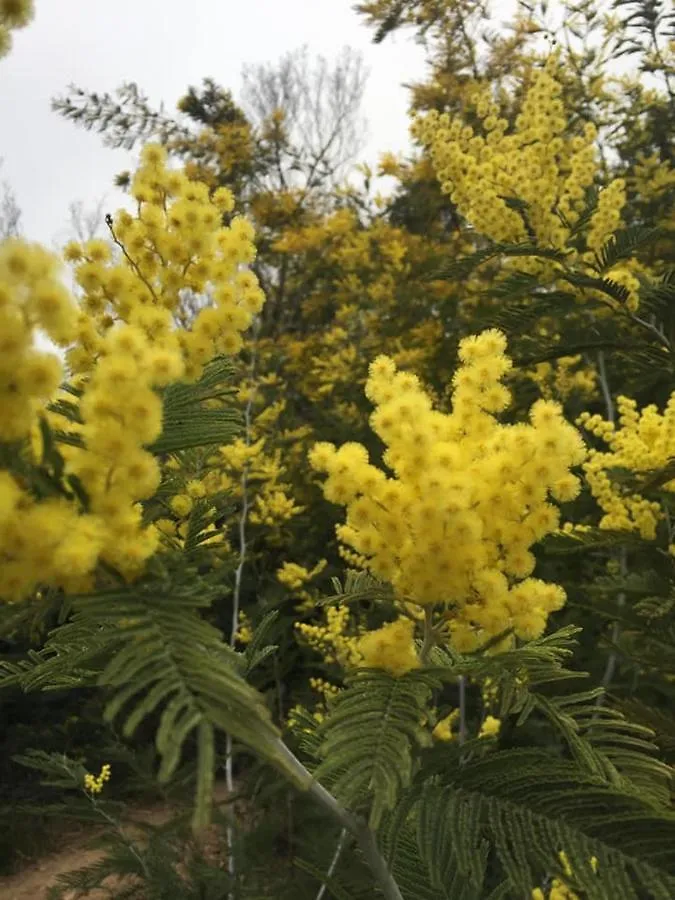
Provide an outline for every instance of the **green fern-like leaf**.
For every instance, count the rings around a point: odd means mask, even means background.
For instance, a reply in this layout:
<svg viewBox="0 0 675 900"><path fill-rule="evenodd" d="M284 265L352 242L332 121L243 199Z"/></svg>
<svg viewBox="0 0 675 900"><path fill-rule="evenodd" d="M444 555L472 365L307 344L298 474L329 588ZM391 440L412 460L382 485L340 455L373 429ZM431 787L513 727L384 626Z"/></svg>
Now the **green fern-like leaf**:
<svg viewBox="0 0 675 900"><path fill-rule="evenodd" d="M656 755L658 749L653 740L654 734L650 729L626 720L621 712L605 705L599 706L597 700L605 694L601 687L587 691L550 698L536 693L535 705L554 725L566 742L574 759L580 767L610 785L629 793L634 793L658 807L667 807L670 797L671 770Z"/></svg>
<svg viewBox="0 0 675 900"><path fill-rule="evenodd" d="M241 429L241 414L234 408L210 408L203 405L208 401L233 400L233 392L230 384L233 374L232 362L227 357L216 357L204 370L202 377L194 384L182 382L170 385L165 389L163 397L163 424L162 435L147 449L156 454L169 453L209 445L228 444Z"/></svg>
<svg viewBox="0 0 675 900"><path fill-rule="evenodd" d="M411 791L418 793L418 838L420 854L433 855L435 873L443 873L444 857L450 846L467 871L480 871L484 849L481 839L487 840L515 896L529 896L533 887L552 874L560 878L592 900L608 900L612 896L636 900L645 896L644 887L656 898L667 900L675 889L675 878L672 874L675 861L675 815L657 812L639 799L601 784L574 763L552 759L550 753L537 750L505 750L478 761L449 767L425 786L413 784ZM567 876L559 859L560 850L566 853L574 875ZM460 832L461 822L468 823L469 840ZM593 856L597 861L597 874L591 862ZM438 828L446 832L443 838L436 834Z"/></svg>
<svg viewBox="0 0 675 900"><path fill-rule="evenodd" d="M558 262L564 262L567 256L564 252L551 248L541 247L530 241L517 244L511 243L491 243L486 247L468 256L446 265L430 274L430 280L460 280L467 277L479 266L493 259L504 257L512 258L519 257L530 257L554 260Z"/></svg>
<svg viewBox="0 0 675 900"><path fill-rule="evenodd" d="M391 587L374 578L370 573L363 571L347 570L343 586L338 578L332 578L332 583L335 593L320 599L317 605L322 606L338 603L342 604L359 602L367 600L390 600L394 597Z"/></svg>
<svg viewBox="0 0 675 900"><path fill-rule="evenodd" d="M614 233L595 256L595 266L598 272L603 273L614 267L620 260L629 258L634 256L637 250L659 239L664 233L662 229L656 228L650 228L638 225Z"/></svg>
<svg viewBox="0 0 675 900"><path fill-rule="evenodd" d="M371 800L370 827L377 829L384 811L392 808L401 789L408 784L413 771L414 749L428 743L429 737L420 724L432 687L438 685L438 681L428 674L411 672L397 678L377 670L362 670L348 680L348 686L335 700L326 721L318 731L323 740L320 752L323 760L315 774L318 779L329 778L332 791L339 800L351 808L362 809L365 801Z"/></svg>
<svg viewBox="0 0 675 900"><path fill-rule="evenodd" d="M228 732L297 781L280 746L279 733L260 694L243 680L236 655L224 642L220 633L200 616L200 610L210 603L218 587L203 581L188 569L182 575L179 570L169 571L163 584L155 575L119 589L71 598L74 614L68 623L54 630L43 651L32 660L33 666L4 667L9 681L22 684L23 688L59 685L72 674L75 665L100 660L96 681L112 693L104 714L108 722L121 717L123 734L129 738L151 715L159 717L155 743L161 758L159 781L168 781L178 766L185 743L193 733L198 741L197 803L195 811L196 826L207 820L214 756L212 728Z"/></svg>

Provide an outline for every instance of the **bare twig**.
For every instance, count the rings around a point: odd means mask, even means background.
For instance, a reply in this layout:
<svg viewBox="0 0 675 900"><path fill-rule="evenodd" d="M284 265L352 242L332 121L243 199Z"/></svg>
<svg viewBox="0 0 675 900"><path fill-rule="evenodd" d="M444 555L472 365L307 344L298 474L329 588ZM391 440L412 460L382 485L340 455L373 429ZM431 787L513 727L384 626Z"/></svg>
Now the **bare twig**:
<svg viewBox="0 0 675 900"><path fill-rule="evenodd" d="M609 385L603 351L599 351L598 356L598 365L601 388L606 407L606 419L615 425L615 409ZM596 705L599 706L603 703L615 672L617 664L617 653L613 648L607 660L602 682L605 693L597 698ZM620 572L623 577L626 573L627 569L626 548L621 548L619 555ZM617 644L620 634L620 625L617 620L612 626L611 640L614 648ZM617 595L617 604L619 608L623 606L626 594L622 592Z"/></svg>
<svg viewBox="0 0 675 900"><path fill-rule="evenodd" d="M424 635L423 644L420 656L420 660L424 665L428 660L428 658L435 641L435 637L433 627L433 608L427 605L424 609Z"/></svg>
<svg viewBox="0 0 675 900"><path fill-rule="evenodd" d="M247 543L246 529L249 511L248 480L248 464L246 460L242 472L241 481L242 503L239 521L239 559L235 575L231 624L230 646L234 648L237 638L241 599L241 591L243 571L246 563ZM257 363L257 340L260 328L260 319L256 318L254 325L250 371L251 386L244 413L244 440L247 447L251 445L251 431L252 409L255 392L254 380ZM233 765L233 738L229 732L226 736L226 752L225 771L227 792L231 796L234 792ZM228 849L228 872L233 880L236 875L236 869L234 847L234 831L231 817L226 830ZM234 895L231 891L228 895L228 900L234 900Z"/></svg>
<svg viewBox="0 0 675 900"><path fill-rule="evenodd" d="M315 899L316 900L322 900L323 897L327 888L327 881L331 878L334 873L343 850L346 844L346 840L348 835L348 831L344 826L338 840L335 851L324 880L320 887Z"/></svg>
<svg viewBox="0 0 675 900"><path fill-rule="evenodd" d="M458 741L460 745L465 743L467 734L466 719L466 677L462 675L458 677L459 699L459 726Z"/></svg>

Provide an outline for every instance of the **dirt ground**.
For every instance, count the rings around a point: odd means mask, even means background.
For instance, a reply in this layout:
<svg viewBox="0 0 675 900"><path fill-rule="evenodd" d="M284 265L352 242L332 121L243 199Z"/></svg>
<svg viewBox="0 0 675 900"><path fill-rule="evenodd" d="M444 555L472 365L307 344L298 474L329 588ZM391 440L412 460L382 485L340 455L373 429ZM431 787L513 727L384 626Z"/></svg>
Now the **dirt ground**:
<svg viewBox="0 0 675 900"><path fill-rule="evenodd" d="M102 851L88 849L89 844L95 835L90 828L84 833L74 833L65 837L63 848L58 852L31 863L18 873L8 876L0 876L0 900L46 900L48 889L56 884L58 876L90 864L101 857ZM160 826L169 819L174 811L168 806L157 806L133 811L133 819ZM228 795L224 785L217 784L214 790L214 803L223 803ZM96 890L87 895L87 900L110 900L111 894L107 891ZM75 897L75 892L64 895L67 900ZM111 889L115 887L115 882L111 880L107 883Z"/></svg>
<svg viewBox="0 0 675 900"><path fill-rule="evenodd" d="M82 840L80 844L66 847L57 854L49 856L18 873L11 876L0 877L0 896L5 900L45 900L49 888L57 883L58 876L94 862L101 856L100 852L86 849L87 840ZM110 896L107 892L96 891L89 894L90 900L109 900Z"/></svg>

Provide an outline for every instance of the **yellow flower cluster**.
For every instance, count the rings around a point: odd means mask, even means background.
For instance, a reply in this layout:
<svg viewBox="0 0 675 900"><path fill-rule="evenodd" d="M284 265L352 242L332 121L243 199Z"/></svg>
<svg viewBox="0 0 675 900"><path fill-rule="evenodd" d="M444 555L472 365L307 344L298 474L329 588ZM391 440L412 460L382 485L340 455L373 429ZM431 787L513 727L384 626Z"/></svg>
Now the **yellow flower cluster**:
<svg viewBox="0 0 675 900"><path fill-rule="evenodd" d="M141 164L132 181L131 191L139 206L136 218L120 210L111 226L114 237L123 247L123 259L113 260L104 242L91 242L83 247L70 243L64 254L76 264L75 277L85 293L83 304L94 324L83 321L79 344L67 356L73 372L90 372L102 347L102 335L117 318L130 327L117 347L130 357L152 345L149 363L154 384L165 384L182 376L196 381L206 363L219 353L236 354L242 346L241 334L263 306L264 298L253 273L241 267L254 259L253 228L245 219L236 216L228 227L222 225L222 216L233 209L233 195L225 188L218 189L210 198L205 184L189 180L182 171L167 169L165 149L150 143L142 151ZM188 329L181 294L187 290L207 298L210 302L202 306ZM174 317L186 327L172 330Z"/></svg>
<svg viewBox="0 0 675 900"><path fill-rule="evenodd" d="M546 893L540 888L533 889L531 894L532 900L580 900L579 895L570 888L560 879L554 878L551 883L548 893ZM565 850L559 851L559 858L564 871L567 877L573 877L573 870ZM592 856L590 860L591 867L594 873L597 873L598 867L598 857Z"/></svg>
<svg viewBox="0 0 675 900"><path fill-rule="evenodd" d="M631 185L639 197L650 198L663 194L675 185L675 170L667 160L660 160L658 152L648 156L639 152L630 181Z"/></svg>
<svg viewBox="0 0 675 900"><path fill-rule="evenodd" d="M499 108L488 92L478 99L475 111L484 134L478 133L469 125L433 110L413 123L412 134L430 149L432 161L443 190L472 225L480 232L497 241L524 241L529 237L522 216L508 205L505 198L520 198L528 204L527 217L539 243L564 248L569 232L556 213L556 206L570 224L574 224L582 207L586 188L592 184L596 171L594 143L597 130L588 122L582 135L566 135L567 124L561 86L554 76L558 64L553 54L543 68L534 72L512 134L506 134L509 122L499 116Z"/></svg>
<svg viewBox="0 0 675 900"><path fill-rule="evenodd" d="M454 740L453 728L457 722L460 716L460 709L453 709L443 718L436 723L432 733L433 738L438 741L447 742Z"/></svg>
<svg viewBox="0 0 675 900"><path fill-rule="evenodd" d="M675 457L675 392L673 392L662 414L654 403L638 411L636 400L623 396L617 397L618 427L599 416L582 413L577 422L606 443L609 449L606 453L591 449L584 467L587 482L594 497L605 513L598 525L601 529L636 531L646 540L654 540L658 523L664 515L659 502L648 500L637 493L624 490L610 479L609 471L613 468L625 468L637 473L661 469ZM675 479L661 486L664 490L675 492Z"/></svg>
<svg viewBox="0 0 675 900"><path fill-rule="evenodd" d="M613 268L605 274L606 279L610 280L627 289L629 295L626 301L626 308L631 312L636 312L639 305L639 298L638 294L640 286L639 280L631 269L631 265L620 265ZM629 260L629 263L634 262Z"/></svg>
<svg viewBox="0 0 675 900"><path fill-rule="evenodd" d="M266 438L262 437L249 444L241 438L219 449L221 466L213 470L204 479L210 493L219 490L230 490L234 496L241 492L241 477L246 470L248 484L255 487L255 495L252 501L249 517L251 524L278 527L304 510L289 495L289 485L282 480L285 470L281 460L281 450L266 451ZM257 434L260 426L266 424L263 412L263 423L258 416L252 433Z"/></svg>
<svg viewBox="0 0 675 900"><path fill-rule="evenodd" d="M215 468L221 464L220 457L211 455L204 459L191 459L190 461L173 456L164 462L165 478L164 486L168 492L176 491L164 500L167 516L155 520L154 525L159 531L162 538L162 543L173 548L183 548L190 528L190 520L196 501L201 500L209 501L212 493L218 493L219 484L216 484L212 492L208 489L213 487L213 479L209 480ZM201 513L207 521L209 517L211 522L202 528L200 542L201 547L216 551L211 557L210 563L215 567L219 567L232 548L227 539L226 526L216 526L215 521L218 517L218 508L210 502L202 505ZM201 477L192 477L197 471Z"/></svg>
<svg viewBox="0 0 675 900"><path fill-rule="evenodd" d="M11 31L26 27L34 16L34 0L0 0L0 59L11 51L12 42Z"/></svg>
<svg viewBox="0 0 675 900"><path fill-rule="evenodd" d="M85 774L84 779L84 787L86 791L92 794L101 794L104 784L110 780L111 774L111 766L108 764L104 764L98 776L91 775L90 773Z"/></svg>
<svg viewBox="0 0 675 900"><path fill-rule="evenodd" d="M600 250L609 237L616 231L621 222L621 211L626 202L625 183L623 179L618 178L613 181L599 194L597 207L591 219L589 231L586 239L589 250L596 251Z"/></svg>
<svg viewBox="0 0 675 900"><path fill-rule="evenodd" d="M348 669L357 666L361 658L357 645L359 640L348 632L350 625L350 612L348 606L330 606L326 609L325 618L325 624L321 625L299 622L295 625L300 635L310 647L321 653L326 663L337 663L343 668Z"/></svg>
<svg viewBox="0 0 675 900"><path fill-rule="evenodd" d="M110 228L121 253L114 259L111 244L100 240L68 244L63 255L76 266L74 275L83 292L80 311L61 281L56 260L42 249L11 239L0 248L0 441L9 442L29 437L34 458L41 456L39 418L42 414L54 429L70 434L61 449L67 477L77 476L89 499L89 509L83 513L77 501L50 497L39 502L7 471L0 472L0 597L11 602L24 598L39 584L51 584L67 591L92 589L95 566L102 559L128 579L136 578L159 545L162 529L143 526L141 502L155 494L162 475L155 457L145 449L162 431L162 402L157 390L180 378L195 379L215 353L239 350L241 335L264 300L254 275L241 269L254 255L251 225L236 217L228 228L221 226L222 213L232 209L232 194L223 188L209 198L203 185L190 182L182 172L167 170L163 148L147 145L132 190L138 202L137 218L121 211ZM45 405L50 400L73 402L73 394L57 389L62 373L58 359L33 349L33 330L41 328L57 344L70 347L65 356L72 376L69 388L78 394L80 421L74 423ZM201 293L214 302L201 308L191 330L178 327L184 288ZM194 482L173 500L173 511L184 516L205 487Z"/></svg>
<svg viewBox="0 0 675 900"><path fill-rule="evenodd" d="M468 650L511 627L524 640L541 635L549 613L565 604L564 589L531 577L536 562L529 548L539 539L558 528L559 512L548 500L549 494L558 501L572 500L579 492L580 481L568 470L585 459L585 447L576 429L564 420L560 405L540 399L530 410L530 424L502 425L495 416L509 405L510 393L501 381L513 364L505 354L507 338L494 328L460 343L461 366L455 374L451 414L436 412L415 375L398 371L389 357L379 356L371 365L365 393L377 405L370 424L387 446L383 459L394 478L369 463L366 449L353 441L338 448L325 442L314 445L309 460L314 469L329 474L323 490L328 501L347 506L347 522L336 529L340 540L354 549L375 576L391 583L399 598L422 606L439 603L450 605L450 635L456 649Z"/></svg>
<svg viewBox="0 0 675 900"><path fill-rule="evenodd" d="M482 724L479 733L479 738L492 737L496 737L499 735L501 728L501 719L488 715Z"/></svg>
<svg viewBox="0 0 675 900"><path fill-rule="evenodd" d="M305 585L320 574L325 568L328 561L322 558L311 571L297 563L285 562L276 572L277 580L302 601L296 608L299 611L308 611L315 606L316 598L313 593L305 589Z"/></svg>
<svg viewBox="0 0 675 900"><path fill-rule="evenodd" d="M396 677L420 666L419 660L413 638L415 627L414 621L406 618L400 618L393 622L388 623L376 630L364 634L357 642L357 650L361 658L359 665L363 667L381 668Z"/></svg>
<svg viewBox="0 0 675 900"><path fill-rule="evenodd" d="M321 698L319 702L315 705L310 714L316 723L321 723L325 719L329 702L340 693L341 688L321 678L311 677L309 680L309 685ZM299 712L306 713L310 711L301 705L296 705L289 710L287 721L287 726L291 729L296 729L299 723L298 716Z"/></svg>
<svg viewBox="0 0 675 900"><path fill-rule="evenodd" d="M293 499L280 489L276 491L269 491L256 497L254 505L249 517L252 524L259 524L271 527L277 526L303 511L303 507L298 506Z"/></svg>
<svg viewBox="0 0 675 900"><path fill-rule="evenodd" d="M322 678L312 677L309 680L310 687L318 693L319 693L324 700L325 701L336 696L340 693L340 688Z"/></svg>
<svg viewBox="0 0 675 900"><path fill-rule="evenodd" d="M249 618L245 611L240 611L237 627L237 633L236 638L238 643L245 646L250 643L253 637L253 629Z"/></svg>
<svg viewBox="0 0 675 900"><path fill-rule="evenodd" d="M580 900L579 895L567 886L564 882L559 879L554 878L546 894L541 888L533 888L531 896L533 900Z"/></svg>
<svg viewBox="0 0 675 900"><path fill-rule="evenodd" d="M546 399L559 399L564 402L574 394L586 398L592 398L597 392L597 374L595 369L585 364L579 355L558 358L555 363L547 362L538 363L531 372L525 372L537 386L542 396Z"/></svg>
<svg viewBox="0 0 675 900"><path fill-rule="evenodd" d="M56 345L67 346L76 336L77 307L60 279L60 264L55 256L39 247L11 238L0 245L0 441L10 442L22 439L29 434L37 412L45 403L53 398L62 378L62 365L55 355L34 349L34 331L41 328Z"/></svg>

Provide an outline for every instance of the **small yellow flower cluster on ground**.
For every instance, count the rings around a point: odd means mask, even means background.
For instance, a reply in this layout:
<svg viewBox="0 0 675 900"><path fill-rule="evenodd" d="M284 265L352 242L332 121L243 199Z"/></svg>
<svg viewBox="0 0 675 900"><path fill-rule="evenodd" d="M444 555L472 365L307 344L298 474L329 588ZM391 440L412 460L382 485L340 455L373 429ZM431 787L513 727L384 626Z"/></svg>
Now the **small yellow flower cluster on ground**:
<svg viewBox="0 0 675 900"><path fill-rule="evenodd" d="M376 630L365 633L358 641L357 650L361 658L359 665L363 667L380 668L396 676L401 675L420 666L419 660L413 638L415 626L414 621L406 618L400 618L395 621L387 624Z"/></svg>
<svg viewBox="0 0 675 900"><path fill-rule="evenodd" d="M28 25L34 15L34 0L0 0L0 58L8 54L12 45L12 30L21 29Z"/></svg>
<svg viewBox="0 0 675 900"><path fill-rule="evenodd" d="M312 468L329 474L323 490L327 500L347 506L347 523L338 527L338 537L357 552L373 575L392 584L399 599L420 605L447 604L451 610L450 637L457 650L470 650L512 626L517 636L527 640L543 634L548 614L565 604L563 588L531 577L536 562L530 550L534 543L558 528L559 512L547 499L572 500L581 486L569 469L585 460L586 450L577 430L565 421L559 404L540 400L530 409L530 424L501 425L495 416L509 405L510 393L500 381L513 365L505 354L506 340L502 333L493 329L460 342L460 367L455 375L451 414L436 412L415 375L398 371L390 358L381 355L372 363L365 393L377 405L370 424L387 446L383 461L394 473L394 478L369 463L366 448L351 442L338 449L327 443L316 444L309 455Z"/></svg>
<svg viewBox="0 0 675 900"><path fill-rule="evenodd" d="M90 773L85 774L84 779L84 787L86 791L92 794L101 794L103 787L111 778L111 766L108 764L104 764L98 776L91 775Z"/></svg>
<svg viewBox="0 0 675 900"><path fill-rule="evenodd" d="M618 427L598 415L582 414L577 422L606 443L609 449L605 452L591 450L584 467L587 482L594 497L605 513L599 524L602 529L635 531L647 540L654 540L658 523L664 515L659 502L650 501L638 494L624 490L610 479L609 471L613 468L625 468L637 473L661 469L675 456L675 392L673 392L662 414L654 403L638 411L636 400L623 396L617 397ZM675 479L661 486L665 490L675 492Z"/></svg>

